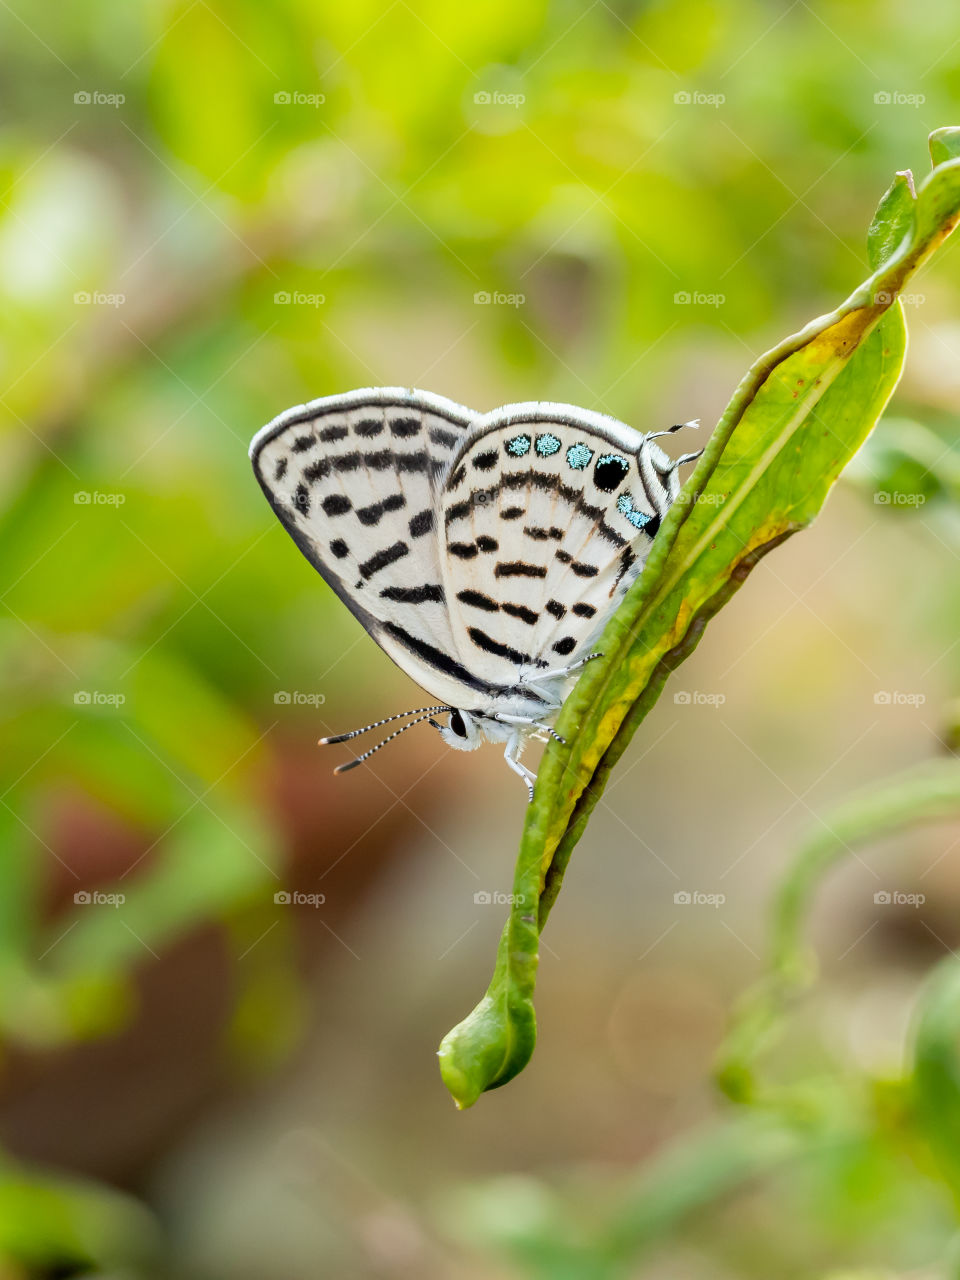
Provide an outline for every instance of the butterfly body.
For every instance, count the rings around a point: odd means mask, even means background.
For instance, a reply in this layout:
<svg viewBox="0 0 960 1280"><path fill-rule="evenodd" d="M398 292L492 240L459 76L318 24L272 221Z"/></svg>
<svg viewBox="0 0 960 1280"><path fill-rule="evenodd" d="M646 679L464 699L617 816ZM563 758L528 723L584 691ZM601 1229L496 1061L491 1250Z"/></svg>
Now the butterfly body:
<svg viewBox="0 0 960 1280"><path fill-rule="evenodd" d="M507 762L530 784L532 776L516 759L529 735L549 730L576 670L589 658L603 626L642 567L659 524L679 491L678 465L647 436L611 418L562 404L530 402L480 414L438 396L408 388L374 388L322 399L283 413L255 436L250 451L255 473L273 509L304 554L388 655L451 712L450 724L433 723L451 747L471 750L483 740L505 742Z"/></svg>

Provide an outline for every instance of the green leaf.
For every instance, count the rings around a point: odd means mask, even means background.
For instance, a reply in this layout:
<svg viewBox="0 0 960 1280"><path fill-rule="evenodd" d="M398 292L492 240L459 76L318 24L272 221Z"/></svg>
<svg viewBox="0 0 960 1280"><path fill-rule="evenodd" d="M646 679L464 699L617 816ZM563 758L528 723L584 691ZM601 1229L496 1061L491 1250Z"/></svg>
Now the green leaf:
<svg viewBox="0 0 960 1280"><path fill-rule="evenodd" d="M515 872L514 905L502 939L494 977L482 1002L441 1042L441 1073L458 1106L470 1106L483 1091L509 1081L528 1062L536 1036L533 998L539 933L558 894L565 867L612 770L662 689L669 673L695 648L709 619L733 596L760 558L815 517L843 468L861 446L896 386L904 359L906 334L898 295L909 278L949 234L960 215L960 159L937 166L913 197L911 179L900 173L883 198L867 238L874 272L837 310L818 318L759 359L742 380L711 438L694 473L663 524L645 567L599 643L604 657L589 666L564 705L556 728L569 745L547 747L526 823ZM938 133L937 150L954 146L960 130Z"/></svg>

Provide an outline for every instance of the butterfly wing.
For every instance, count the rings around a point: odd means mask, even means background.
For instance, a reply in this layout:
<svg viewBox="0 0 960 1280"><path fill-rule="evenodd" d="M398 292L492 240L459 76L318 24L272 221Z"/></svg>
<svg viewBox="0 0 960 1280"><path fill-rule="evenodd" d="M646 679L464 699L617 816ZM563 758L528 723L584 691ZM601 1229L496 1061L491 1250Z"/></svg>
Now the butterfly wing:
<svg viewBox="0 0 960 1280"><path fill-rule="evenodd" d="M527 673L570 665L586 655L610 614L642 567L659 524L679 491L677 465L650 438L611 418L564 405L532 403L504 407L478 420L453 462L443 487L441 540L446 552L441 558L454 642L461 661L481 672L490 683L515 684L519 667Z"/></svg>
<svg viewBox="0 0 960 1280"><path fill-rule="evenodd" d="M455 704L471 674L453 659L456 652L444 590L435 522L443 478L478 414L436 395L398 388L376 388L325 398L287 411L257 433L249 449L255 474L278 518L311 563L372 636L400 667L437 697Z"/></svg>

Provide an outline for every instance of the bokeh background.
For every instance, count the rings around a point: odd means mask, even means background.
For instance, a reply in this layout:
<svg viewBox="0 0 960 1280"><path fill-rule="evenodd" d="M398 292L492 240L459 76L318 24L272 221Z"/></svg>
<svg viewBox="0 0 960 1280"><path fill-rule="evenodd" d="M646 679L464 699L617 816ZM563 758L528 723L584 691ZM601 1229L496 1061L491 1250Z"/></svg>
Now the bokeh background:
<svg viewBox="0 0 960 1280"><path fill-rule="evenodd" d="M957 402L960 391L960 256L948 244L907 297L910 361L889 415L814 527L763 562L668 688L619 768L576 854L541 949L538 1052L522 1077L458 1115L439 1081L434 1046L483 994L503 916L526 799L495 751L449 753L427 728L339 780L316 738L420 703L421 694L369 641L288 540L256 487L245 452L254 430L290 404L368 384L420 385L482 410L516 399L569 400L651 430L697 415L708 432L746 366L764 349L843 298L865 275L864 232L895 169L927 170L926 135L959 115L960 31L951 0L915 6L864 0L662 0L648 3L324 4L223 0L36 6L0 4L0 306L2 762L0 837L0 1275L216 1278L626 1276L719 1280L735 1277L938 1276L956 1226L956 1196L881 1099L900 1071L918 983L960 940L960 822L944 822L859 851L828 883L813 924L823 975L797 1015L780 1069L857 1123L854 1134L791 1159L763 1137L733 1153L714 1143L733 1110L711 1083L711 1063L739 995L763 970L772 892L795 848L852 789L945 751L960 677ZM554 1251L559 1220L585 1249L578 1271ZM599 1218L612 1203L634 1224L600 1246ZM678 1183L657 1172L680 1141L689 1154ZM923 904L874 901L877 893L923 896ZM720 905L674 900L682 893L722 896Z"/></svg>

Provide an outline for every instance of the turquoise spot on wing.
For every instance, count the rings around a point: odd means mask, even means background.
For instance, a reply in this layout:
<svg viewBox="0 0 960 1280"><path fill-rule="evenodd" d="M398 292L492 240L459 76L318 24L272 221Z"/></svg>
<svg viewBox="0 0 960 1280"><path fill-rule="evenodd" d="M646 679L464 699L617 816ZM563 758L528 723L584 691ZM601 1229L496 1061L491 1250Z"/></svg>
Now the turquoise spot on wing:
<svg viewBox="0 0 960 1280"><path fill-rule="evenodd" d="M634 507L632 497L628 494L621 494L618 498L616 503L617 509L629 522L639 529L643 529L654 517Z"/></svg>
<svg viewBox="0 0 960 1280"><path fill-rule="evenodd" d="M573 445L567 450L566 459L569 466L575 469L584 469L588 467L593 457L593 451L581 442Z"/></svg>
<svg viewBox="0 0 960 1280"><path fill-rule="evenodd" d="M537 436L535 446L537 454L542 457L548 457L558 452L561 447L561 442L556 436L551 433L544 433Z"/></svg>
<svg viewBox="0 0 960 1280"><path fill-rule="evenodd" d="M515 457L521 457L525 455L529 452L531 445L531 438L527 435L518 435L507 441L506 446L507 453Z"/></svg>

